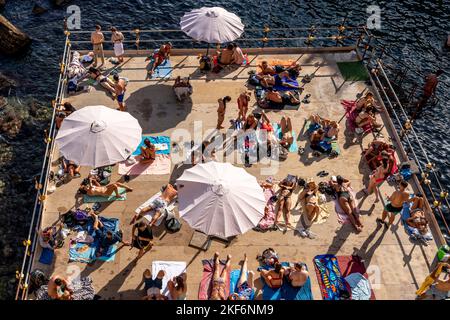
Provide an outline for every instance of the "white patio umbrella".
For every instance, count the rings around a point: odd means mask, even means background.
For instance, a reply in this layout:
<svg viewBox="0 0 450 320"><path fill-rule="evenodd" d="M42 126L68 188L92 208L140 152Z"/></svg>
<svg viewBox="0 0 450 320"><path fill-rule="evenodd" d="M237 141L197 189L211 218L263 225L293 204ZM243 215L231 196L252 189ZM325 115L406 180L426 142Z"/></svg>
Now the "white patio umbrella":
<svg viewBox="0 0 450 320"><path fill-rule="evenodd" d="M220 7L201 7L203 8L193 10L185 14L181 19L180 25L182 31L192 38L198 41L203 41L212 44L230 42L235 40L241 36L244 30L244 26L238 16Z"/></svg>
<svg viewBox="0 0 450 320"><path fill-rule="evenodd" d="M84 166L97 167L109 165L125 160L133 153L141 142L142 134L142 130L137 120L127 112L123 112L102 106L88 106L76 111L64 119L56 137L56 142L62 155L67 159Z"/></svg>
<svg viewBox="0 0 450 320"><path fill-rule="evenodd" d="M194 229L210 235L225 238L241 234L256 226L263 216L266 202L263 192L255 177L251 175L241 168L236 167L228 163L209 162L202 164L198 164L192 168L186 170L177 181L180 216Z"/></svg>

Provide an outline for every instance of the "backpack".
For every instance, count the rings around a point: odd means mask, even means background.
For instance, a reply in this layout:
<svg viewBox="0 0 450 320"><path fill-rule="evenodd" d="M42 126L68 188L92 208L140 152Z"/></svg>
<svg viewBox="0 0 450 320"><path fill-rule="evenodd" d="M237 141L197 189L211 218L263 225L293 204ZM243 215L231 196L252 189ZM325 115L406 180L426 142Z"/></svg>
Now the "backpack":
<svg viewBox="0 0 450 320"><path fill-rule="evenodd" d="M167 219L166 218L165 225L166 229L170 231L171 232L176 232L180 230L182 225L178 219L174 217L171 218Z"/></svg>

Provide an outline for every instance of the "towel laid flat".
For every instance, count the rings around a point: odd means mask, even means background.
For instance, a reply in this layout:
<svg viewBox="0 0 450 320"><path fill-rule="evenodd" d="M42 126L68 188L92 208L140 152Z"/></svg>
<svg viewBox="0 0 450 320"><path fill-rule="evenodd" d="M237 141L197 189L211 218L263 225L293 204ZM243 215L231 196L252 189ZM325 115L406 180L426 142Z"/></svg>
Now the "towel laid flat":
<svg viewBox="0 0 450 320"><path fill-rule="evenodd" d="M232 271L230 275L230 293L237 293L237 284L239 280L241 274L241 270L237 269L236 270L232 270ZM255 291L253 287L252 292L252 293L250 297L250 300L254 300Z"/></svg>
<svg viewBox="0 0 450 320"><path fill-rule="evenodd" d="M348 290L344 277L343 277L338 264L337 259L334 255L328 254L323 255L317 255L313 260L318 282L320 287L323 300L340 300L342 291Z"/></svg>
<svg viewBox="0 0 450 320"><path fill-rule="evenodd" d="M171 203L169 203L166 209L161 215L157 221L156 220L155 226L159 226L162 222L167 216L168 214L172 213L173 210L175 206L176 200L175 198ZM151 197L136 209L134 213L139 214L143 208L147 207L152 204L152 203L156 198L160 197L162 193L160 192L157 193ZM147 213L147 214L143 216L143 218L150 222L156 212L153 210Z"/></svg>
<svg viewBox="0 0 450 320"><path fill-rule="evenodd" d="M140 175L162 175L169 174L171 170L171 160L169 155L165 154L157 154L154 161L151 163L145 163L139 162L137 158L135 163L131 164L126 161L119 163L118 172L121 175L139 176Z"/></svg>
<svg viewBox="0 0 450 320"><path fill-rule="evenodd" d="M152 261L152 274L155 278L160 269L165 271L165 275L162 282L162 289L161 293L167 296L169 293L167 286L168 281L180 275L186 271L186 262L182 261Z"/></svg>
<svg viewBox="0 0 450 320"><path fill-rule="evenodd" d="M293 142L290 147L289 150L289 152L293 152L294 153L298 152L298 146L296 137L296 133L293 129L291 132L291 133L293 137ZM273 123L272 125L274 130L275 136L279 139L281 140L282 136L281 125L280 127L277 123Z"/></svg>
<svg viewBox="0 0 450 320"><path fill-rule="evenodd" d="M170 78L172 73L172 67L171 62L169 59L165 59L159 66L155 68L153 75L152 73L151 79L166 78ZM152 58L147 68L149 70L154 62L154 58L153 60Z"/></svg>
<svg viewBox="0 0 450 320"><path fill-rule="evenodd" d="M203 272L199 287L198 298L200 300L209 300L211 292L213 279L214 269L214 263L213 259L208 260L202 260L203 268ZM229 296L230 282L230 274L231 270L228 270L227 275L225 281L225 296L227 297ZM225 260L220 260L220 273L225 267Z"/></svg>
<svg viewBox="0 0 450 320"><path fill-rule="evenodd" d="M338 218L338 222L341 224L351 224L351 222L348 216L341 207L337 198L334 201L335 206L335 210ZM359 214L358 201L356 198L355 191L354 193L353 189L349 188L350 193L353 198L355 201L355 205L357 213Z"/></svg>
<svg viewBox="0 0 450 320"><path fill-rule="evenodd" d="M123 201L126 200L126 189L119 187L119 194L123 196L123 198L117 198L114 192L112 195L105 197L107 196L95 196L83 195L83 202L86 203L105 202L119 201Z"/></svg>
<svg viewBox="0 0 450 320"><path fill-rule="evenodd" d="M151 143L155 145L156 149L156 154L170 154L170 138L167 136L157 136L143 135L140 143L137 148L133 153L134 154L131 155L136 156L141 154L141 147L145 146L144 141L146 140L144 139L149 139Z"/></svg>
<svg viewBox="0 0 450 320"><path fill-rule="evenodd" d="M49 265L52 263L54 255L54 250L53 250L49 248L43 248L41 254L40 259L39 257L39 262L43 264Z"/></svg>
<svg viewBox="0 0 450 320"><path fill-rule="evenodd" d="M337 256L338 264L342 275L350 285L352 288L352 301L357 298L362 298L362 296L367 297L367 296L372 300L376 300L375 295L373 289L369 288L369 292L364 293L364 295L359 294L353 298L353 288L357 287L361 289L362 287L356 285L356 276L355 278L351 277L352 278L348 279L352 281L347 281L347 276L354 274L361 274L364 278L368 280L368 275L366 271L366 268L360 257L356 255L352 255L348 256ZM362 292L359 289L358 292ZM355 284L353 287L352 284Z"/></svg>

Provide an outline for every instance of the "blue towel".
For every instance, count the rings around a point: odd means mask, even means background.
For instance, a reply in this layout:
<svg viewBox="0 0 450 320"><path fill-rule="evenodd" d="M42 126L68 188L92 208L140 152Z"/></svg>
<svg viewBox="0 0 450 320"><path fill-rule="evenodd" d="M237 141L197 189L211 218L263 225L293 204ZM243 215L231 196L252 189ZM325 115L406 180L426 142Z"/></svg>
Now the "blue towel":
<svg viewBox="0 0 450 320"><path fill-rule="evenodd" d="M172 69L171 63L169 59L166 59L165 61L156 68L155 68L154 72L151 77L152 79L163 78L169 78L171 77ZM149 64L148 69L149 71L151 67L154 62L154 61L152 58Z"/></svg>
<svg viewBox="0 0 450 320"><path fill-rule="evenodd" d="M39 259L39 262L43 264L49 265L52 263L54 255L54 250L47 248L43 248L41 255Z"/></svg>
<svg viewBox="0 0 450 320"><path fill-rule="evenodd" d="M70 247L69 252L69 261L71 262L75 261L80 262L90 263L96 260L108 261L114 261L115 255L118 249L116 244L111 246L106 253L99 257L95 256L99 245L99 240L93 227L93 222L91 219L81 228L77 228L76 232L77 231L85 230L90 235L94 237L94 242L89 244L81 243L76 243ZM105 230L111 230L117 232L119 229L119 219L111 218L99 217L99 220L103 223Z"/></svg>
<svg viewBox="0 0 450 320"><path fill-rule="evenodd" d="M163 150L158 150L157 149L156 154L170 154L170 138L167 136L151 136L143 135L140 143L137 148L133 153L134 154L131 155L136 156L141 154L141 147L144 146L144 140L148 138L152 144L158 145L159 144L165 144L168 146Z"/></svg>
<svg viewBox="0 0 450 320"><path fill-rule="evenodd" d="M281 289L281 297L285 300L313 300L313 297L311 289L311 281L309 277L306 282L302 287L298 288L293 287L291 284L286 281L284 283Z"/></svg>
<svg viewBox="0 0 450 320"><path fill-rule="evenodd" d="M237 293L237 284L239 280L241 272L241 270L237 270L232 270L232 272L230 274L230 294L233 293ZM252 290L252 295L250 296L250 300L254 300L255 289Z"/></svg>
<svg viewBox="0 0 450 320"><path fill-rule="evenodd" d="M294 153L298 152L298 146L296 136L296 132L293 130L292 129L293 142L290 147L289 150L289 152L293 152ZM281 127L276 123L273 123L272 125L274 130L275 136L279 139L283 138L282 137Z"/></svg>
<svg viewBox="0 0 450 320"><path fill-rule="evenodd" d="M288 87L281 85L281 81L282 80L286 83L299 87L299 85L298 81L294 79L290 79L286 77L284 77L281 79L280 78L278 74L277 74L273 77L275 77L275 82L276 84L272 88L278 91L282 91L299 90L289 87Z"/></svg>
<svg viewBox="0 0 450 320"><path fill-rule="evenodd" d="M281 300L282 298L282 288L274 289L273 289L267 285L267 284L263 278L260 279L264 282L263 289L262 299L265 300ZM258 271L264 270L268 270L273 269L272 267L267 265L265 265L258 267ZM286 262L281 262L282 266L288 267L290 263Z"/></svg>

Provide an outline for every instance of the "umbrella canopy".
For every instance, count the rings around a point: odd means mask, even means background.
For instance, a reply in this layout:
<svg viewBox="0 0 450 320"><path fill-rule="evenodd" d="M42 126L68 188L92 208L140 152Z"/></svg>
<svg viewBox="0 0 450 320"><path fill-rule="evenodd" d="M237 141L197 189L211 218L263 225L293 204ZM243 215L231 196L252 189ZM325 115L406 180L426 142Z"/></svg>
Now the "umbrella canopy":
<svg viewBox="0 0 450 320"><path fill-rule="evenodd" d="M178 191L180 216L194 229L201 231L207 234L226 238L244 233L257 225L263 216L266 202L263 192L255 177L251 175L241 168L235 167L228 163L209 162L203 164L199 164L185 171L177 181Z"/></svg>
<svg viewBox="0 0 450 320"><path fill-rule="evenodd" d="M74 162L79 165L97 167L109 165L125 160L133 153L141 142L142 130L137 120L128 113L119 111L103 106L88 106L76 111L64 119L56 137L56 141L60 151L65 158Z"/></svg>
<svg viewBox="0 0 450 320"><path fill-rule="evenodd" d="M182 31L192 38L198 41L203 41L209 43L224 43L233 41L241 36L244 30L244 26L238 16L220 7L201 7L203 8L193 10L185 14L181 19L180 25Z"/></svg>

